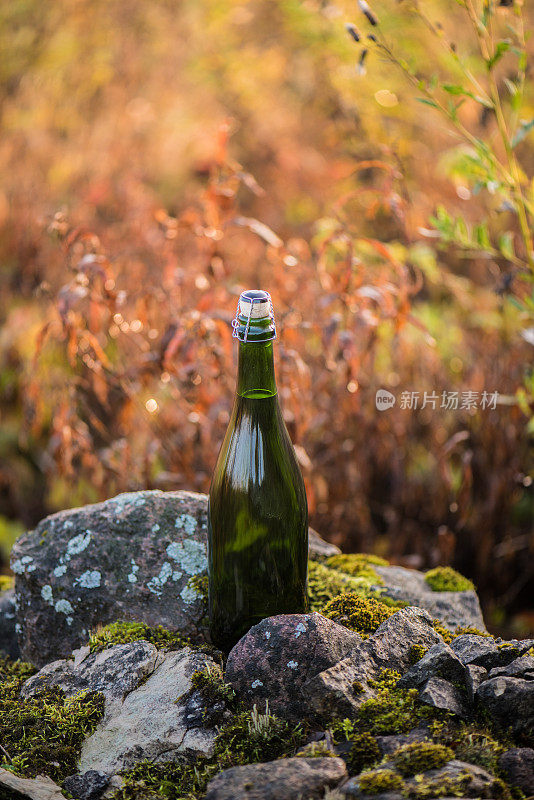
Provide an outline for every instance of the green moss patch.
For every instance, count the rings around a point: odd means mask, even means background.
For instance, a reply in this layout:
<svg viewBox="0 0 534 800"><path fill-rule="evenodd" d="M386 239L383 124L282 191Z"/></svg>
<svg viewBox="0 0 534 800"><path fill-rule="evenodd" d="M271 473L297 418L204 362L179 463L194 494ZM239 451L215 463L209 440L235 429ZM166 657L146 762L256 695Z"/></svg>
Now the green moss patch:
<svg viewBox="0 0 534 800"><path fill-rule="evenodd" d="M322 740L317 742L311 742L297 752L295 757L308 758L336 757L336 754L328 748L326 741Z"/></svg>
<svg viewBox="0 0 534 800"><path fill-rule="evenodd" d="M364 580L372 585L383 585L384 581L374 568L373 565L387 566L389 562L377 556L362 554L340 554L328 558L325 562L326 566Z"/></svg>
<svg viewBox="0 0 534 800"><path fill-rule="evenodd" d="M426 653L429 649L421 645L417 644L413 644L410 648L409 653L409 660L412 665L418 662Z"/></svg>
<svg viewBox="0 0 534 800"><path fill-rule="evenodd" d="M207 667L203 670L198 670L194 672L191 678L192 690L197 691L201 694L206 704L214 704L221 702L230 707L236 707L237 701L236 694L232 686L224 682L221 667Z"/></svg>
<svg viewBox="0 0 534 800"><path fill-rule="evenodd" d="M144 623L125 621L117 621L100 628L91 635L89 642L91 652L98 652L118 644L123 644L141 640L145 640L153 644L160 649L179 649L190 644L189 640L172 631L167 630L162 625L151 627Z"/></svg>
<svg viewBox="0 0 534 800"><path fill-rule="evenodd" d="M75 772L77 759L84 739L93 732L104 713L104 695L93 692L83 692L68 698L60 688L47 689L28 699L21 699L19 695L22 683L36 671L31 665L18 661L14 662L7 659L0 659L0 740L3 749L0 755L0 765L26 777L46 775L55 780L60 780Z"/></svg>
<svg viewBox="0 0 534 800"><path fill-rule="evenodd" d="M511 738L500 742L494 738L494 732L490 729L475 723L463 723L451 722L447 724L431 723L432 738L449 747L455 751L455 757L460 760L477 765L491 772L498 772L498 758L505 750L515 745Z"/></svg>
<svg viewBox="0 0 534 800"><path fill-rule="evenodd" d="M400 775L392 770L388 769L381 769L372 771L364 772L359 776L359 783L361 790L364 794L377 795L391 791L404 789L404 783Z"/></svg>
<svg viewBox="0 0 534 800"><path fill-rule="evenodd" d="M453 750L446 746L429 742L418 742L405 745L396 750L391 757L398 771L405 777L411 776L444 766L446 763L454 758L454 754Z"/></svg>
<svg viewBox="0 0 534 800"><path fill-rule="evenodd" d="M375 697L367 699L359 708L354 724L355 730L366 731L373 735L384 735L405 733L416 727L425 721L448 718L447 712L419 702L417 689L402 689L396 685L401 676L398 672L391 670L383 670L380 678L374 681L369 681L369 686L376 691Z"/></svg>
<svg viewBox="0 0 534 800"><path fill-rule="evenodd" d="M362 591L365 587L363 582L347 574L337 570L329 568L322 563L315 561L309 560L308 565L308 591L311 611L322 611L326 604L332 599L342 593L348 591Z"/></svg>
<svg viewBox="0 0 534 800"><path fill-rule="evenodd" d="M456 629L455 633L453 638L463 635L468 634L480 636L487 638L492 638L491 634L486 631L482 631L474 626L465 626Z"/></svg>
<svg viewBox="0 0 534 800"><path fill-rule="evenodd" d="M352 738L352 745L347 762L349 774L354 775L358 774L364 769L372 766L381 760L381 753L375 737L368 733L355 734Z"/></svg>
<svg viewBox="0 0 534 800"><path fill-rule="evenodd" d="M13 588L14 584L14 577L9 575L5 575L1 574L0 577L0 593L7 590Z"/></svg>
<svg viewBox="0 0 534 800"><path fill-rule="evenodd" d="M474 584L468 579L450 567L437 567L428 571L425 575L425 580L432 590L438 592L446 591L453 592L475 590Z"/></svg>
<svg viewBox="0 0 534 800"><path fill-rule="evenodd" d="M354 592L347 592L334 598L327 603L323 610L324 615L362 635L368 635L376 631L380 624L390 617L397 610L373 598L365 598Z"/></svg>

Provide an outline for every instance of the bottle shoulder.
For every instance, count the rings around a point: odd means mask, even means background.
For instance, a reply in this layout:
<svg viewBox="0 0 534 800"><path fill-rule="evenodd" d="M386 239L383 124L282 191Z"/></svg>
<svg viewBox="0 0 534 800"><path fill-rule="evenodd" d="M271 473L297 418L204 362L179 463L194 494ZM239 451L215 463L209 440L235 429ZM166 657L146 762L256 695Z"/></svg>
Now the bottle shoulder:
<svg viewBox="0 0 534 800"><path fill-rule="evenodd" d="M233 484L256 486L268 481L271 485L289 483L295 486L302 483L302 478L295 454L280 408L277 395L265 399L236 398L228 428L219 455L212 482L212 488L221 482L229 481Z"/></svg>

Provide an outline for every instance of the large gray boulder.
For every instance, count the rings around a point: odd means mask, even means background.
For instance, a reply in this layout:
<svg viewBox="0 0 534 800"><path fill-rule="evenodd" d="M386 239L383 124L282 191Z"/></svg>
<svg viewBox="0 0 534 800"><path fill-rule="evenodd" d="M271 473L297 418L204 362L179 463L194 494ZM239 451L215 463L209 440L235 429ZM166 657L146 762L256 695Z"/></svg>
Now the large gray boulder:
<svg viewBox="0 0 534 800"><path fill-rule="evenodd" d="M43 688L57 686L71 696L81 691L96 691L105 694L105 715L94 732L83 744L79 766L80 773L91 771L111 775L132 767L138 760L166 761L186 756L211 755L216 731L207 721L210 709L202 697L196 696L193 716L191 703L192 675L195 670L217 669L213 658L189 647L169 652L158 651L150 642L140 641L119 645L91 654L84 648L74 653L74 658L57 661L43 668L24 683L20 694L25 698L33 696Z"/></svg>
<svg viewBox="0 0 534 800"><path fill-rule="evenodd" d="M385 586L379 587L383 594L397 600L403 601L411 605L423 608L453 631L460 627L473 626L485 632L485 627L478 597L475 591L445 592L439 592L433 591L425 579L424 573L418 571L397 566L379 566L374 566L375 571L383 578Z"/></svg>
<svg viewBox="0 0 534 800"><path fill-rule="evenodd" d="M161 624L195 638L204 625L205 603L191 584L191 578L204 573L207 566L207 525L205 496L189 492L145 491L123 494L105 502L60 512L41 520L36 529L19 538L13 550L11 565L16 577L17 611L22 657L38 665L69 655L71 651L87 640L90 631L98 625L121 619L141 621L151 625Z"/></svg>
<svg viewBox="0 0 534 800"><path fill-rule="evenodd" d="M206 602L192 579L205 575L207 567L207 495L188 492L141 491L122 494L105 502L59 512L42 520L35 529L21 536L13 549L11 565L16 577L17 625L23 658L40 666L58 658L63 658L87 640L90 631L98 625L121 619L138 621L153 625L159 624L195 639L206 636ZM326 542L314 531L310 531L309 552L311 557L321 557L339 552L338 548ZM15 629L15 619L6 617L6 628ZM12 614L12 600L8 610Z"/></svg>
<svg viewBox="0 0 534 800"><path fill-rule="evenodd" d="M250 706L256 704L263 712L267 700L272 712L285 718L299 721L313 710L309 706L307 695L302 689L309 677L317 674L336 663L355 650L362 641L361 636L315 612L308 614L288 614L268 618L251 628L230 652L226 669L226 679Z"/></svg>
<svg viewBox="0 0 534 800"><path fill-rule="evenodd" d="M362 702L374 694L368 682L376 678L385 667L405 672L410 664L411 647L416 644L428 647L443 641L433 628L431 617L420 608L406 608L400 610L384 621L367 640L317 613L305 615L282 615L264 620L249 631L235 646L229 656L225 678L251 706L255 703L262 709L268 699L270 709L280 716L296 721L306 718L322 725L333 718L352 715Z"/></svg>
<svg viewBox="0 0 534 800"><path fill-rule="evenodd" d="M95 731L83 744L79 765L80 772L95 770L109 774L114 774L132 767L140 760L149 760L153 762L168 761L184 757L210 756L212 751L217 730L205 726L197 712L192 720L189 715L188 693L191 689L191 678L194 671L204 669L208 666L215 668L213 660L204 654L185 648L178 651L159 654L154 671L137 689L131 692L121 701L114 701L106 704L105 716Z"/></svg>
<svg viewBox="0 0 534 800"><path fill-rule="evenodd" d="M346 765L342 759L329 757L307 758L283 758L273 762L234 767L219 773L207 786L206 800L236 800L243 797L249 800L311 800L323 797L325 789L335 786L347 776Z"/></svg>

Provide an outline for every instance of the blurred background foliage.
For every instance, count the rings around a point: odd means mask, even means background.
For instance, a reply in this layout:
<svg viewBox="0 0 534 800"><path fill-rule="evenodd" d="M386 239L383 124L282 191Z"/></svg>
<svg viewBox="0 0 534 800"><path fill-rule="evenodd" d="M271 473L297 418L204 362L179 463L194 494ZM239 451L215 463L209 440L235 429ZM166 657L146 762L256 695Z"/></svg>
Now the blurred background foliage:
<svg viewBox="0 0 534 800"><path fill-rule="evenodd" d="M0 9L1 186L0 191L0 544L4 567L13 538L48 512L141 488L206 490L230 411L237 360L230 325L239 291L255 285L271 290L279 324L277 371L284 413L305 476L312 525L346 551L370 550L412 567L452 564L476 582L493 628L523 635L534 628L533 376L534 310L531 246L534 96L530 68L532 12L519 2L428 0L422 12L416 3L301 0L152 0L53 0L12 0ZM442 392L500 392L496 408L440 408ZM403 391L438 394L437 407L401 408ZM374 395L380 387L396 394L396 406L377 412Z"/></svg>

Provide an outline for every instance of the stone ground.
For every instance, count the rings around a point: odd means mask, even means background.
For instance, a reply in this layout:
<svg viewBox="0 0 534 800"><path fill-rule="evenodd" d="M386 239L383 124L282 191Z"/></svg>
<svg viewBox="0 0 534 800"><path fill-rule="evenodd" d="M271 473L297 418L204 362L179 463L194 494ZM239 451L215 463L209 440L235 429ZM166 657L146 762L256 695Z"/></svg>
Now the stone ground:
<svg viewBox="0 0 534 800"><path fill-rule="evenodd" d="M12 554L16 588L0 596L0 647L7 655L0 660L0 798L154 800L160 798L277 800L456 797L519 800L534 791L534 640L504 642L487 634L475 591L463 577L447 569L432 575L392 566L375 557L343 554L310 532L310 613L273 616L252 627L226 658L207 641L205 582L206 560L206 496L185 492L139 492L49 517L19 539ZM13 661L19 652L27 663Z"/></svg>

